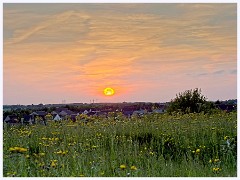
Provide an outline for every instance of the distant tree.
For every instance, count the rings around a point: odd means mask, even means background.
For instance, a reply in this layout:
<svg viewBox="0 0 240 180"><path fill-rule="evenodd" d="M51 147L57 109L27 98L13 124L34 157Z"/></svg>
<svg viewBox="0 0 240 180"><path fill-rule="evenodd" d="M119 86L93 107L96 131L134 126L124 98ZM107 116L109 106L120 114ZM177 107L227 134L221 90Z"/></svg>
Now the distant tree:
<svg viewBox="0 0 240 180"><path fill-rule="evenodd" d="M201 93L201 89L196 88L193 90L186 90L185 92L177 94L175 99L171 100L168 107L167 112L171 113L170 114L175 111L176 112L188 113L192 113L197 112L195 113L204 112L206 113L209 112L213 109L214 109L214 105L212 102L208 102L206 97L204 97Z"/></svg>

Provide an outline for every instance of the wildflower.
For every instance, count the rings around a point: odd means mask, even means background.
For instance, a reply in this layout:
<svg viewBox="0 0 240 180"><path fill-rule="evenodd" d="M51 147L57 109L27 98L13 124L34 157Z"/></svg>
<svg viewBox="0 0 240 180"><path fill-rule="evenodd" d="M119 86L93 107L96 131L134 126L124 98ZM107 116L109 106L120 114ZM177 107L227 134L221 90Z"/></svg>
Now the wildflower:
<svg viewBox="0 0 240 180"><path fill-rule="evenodd" d="M135 170L137 170L136 166L131 166L131 168L130 169L134 171Z"/></svg>
<svg viewBox="0 0 240 180"><path fill-rule="evenodd" d="M214 159L214 161L215 163L221 161L218 159Z"/></svg>
<svg viewBox="0 0 240 180"><path fill-rule="evenodd" d="M22 153L27 151L27 149L26 148L18 147L10 147L9 150L11 152Z"/></svg>
<svg viewBox="0 0 240 180"><path fill-rule="evenodd" d="M212 163L212 160L210 158L209 163Z"/></svg>
<svg viewBox="0 0 240 180"><path fill-rule="evenodd" d="M61 150L57 152L55 153L57 154L62 154L62 150Z"/></svg>
<svg viewBox="0 0 240 180"><path fill-rule="evenodd" d="M120 169L122 170L126 169L126 165L122 164L121 166L120 164Z"/></svg>
<svg viewBox="0 0 240 180"><path fill-rule="evenodd" d="M196 149L198 150L195 151L197 154L200 153L200 149Z"/></svg>
<svg viewBox="0 0 240 180"><path fill-rule="evenodd" d="M16 172L8 172L7 175L9 177L14 177L16 174Z"/></svg>
<svg viewBox="0 0 240 180"><path fill-rule="evenodd" d="M29 157L30 159L30 155L29 155L24 156L28 159Z"/></svg>
<svg viewBox="0 0 240 180"><path fill-rule="evenodd" d="M62 154L63 155L67 154L68 153L68 149L67 151L63 151Z"/></svg>
<svg viewBox="0 0 240 180"><path fill-rule="evenodd" d="M51 165L50 166L54 168L55 167L57 166L57 160L51 160Z"/></svg>
<svg viewBox="0 0 240 180"><path fill-rule="evenodd" d="M43 168L45 166L44 162L40 162L38 165L38 166Z"/></svg>
<svg viewBox="0 0 240 180"><path fill-rule="evenodd" d="M229 136L225 136L224 139L224 140L228 140L229 138Z"/></svg>
<svg viewBox="0 0 240 180"><path fill-rule="evenodd" d="M217 167L215 168L214 168L211 170L215 173L219 173L217 172L221 171L221 169Z"/></svg>
<svg viewBox="0 0 240 180"><path fill-rule="evenodd" d="M82 174L78 175L81 177L84 177L84 175Z"/></svg>
<svg viewBox="0 0 240 180"><path fill-rule="evenodd" d="M154 153L152 152L148 153L151 155L154 155Z"/></svg>

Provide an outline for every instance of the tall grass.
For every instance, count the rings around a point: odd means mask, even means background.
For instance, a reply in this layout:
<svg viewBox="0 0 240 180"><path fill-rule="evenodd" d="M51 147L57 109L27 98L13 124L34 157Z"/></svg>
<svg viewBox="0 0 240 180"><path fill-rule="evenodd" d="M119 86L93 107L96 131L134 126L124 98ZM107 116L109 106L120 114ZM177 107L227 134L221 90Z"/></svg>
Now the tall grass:
<svg viewBox="0 0 240 180"><path fill-rule="evenodd" d="M237 112L232 113L217 113L212 115L196 114L181 115L181 114L170 115L164 114L152 114L141 117L133 117L131 120L121 116L117 118L105 118L93 117L88 123L84 123L80 120L73 122L68 121L56 122L48 122L47 126L42 125L24 126L4 126L3 135L3 146L4 153L3 158L3 170L4 176L30 177L77 177L81 176L92 177L114 177L119 176L124 177L128 176L133 177L220 177L236 176L237 170ZM27 148L26 152L12 151L14 147Z"/></svg>

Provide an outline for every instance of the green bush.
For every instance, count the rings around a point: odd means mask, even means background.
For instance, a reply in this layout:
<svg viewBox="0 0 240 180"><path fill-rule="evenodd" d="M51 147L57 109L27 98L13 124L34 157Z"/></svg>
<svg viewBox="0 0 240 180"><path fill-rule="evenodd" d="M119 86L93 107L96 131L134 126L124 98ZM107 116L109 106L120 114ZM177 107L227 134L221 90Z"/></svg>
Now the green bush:
<svg viewBox="0 0 240 180"><path fill-rule="evenodd" d="M168 113L172 114L172 112L180 112L185 114L186 113L199 113L201 112L208 113L212 111L215 109L214 104L206 100L208 99L201 94L201 89L196 88L193 90L186 90L185 92L177 94L175 99L171 100L171 101L168 107L167 112L170 112Z"/></svg>

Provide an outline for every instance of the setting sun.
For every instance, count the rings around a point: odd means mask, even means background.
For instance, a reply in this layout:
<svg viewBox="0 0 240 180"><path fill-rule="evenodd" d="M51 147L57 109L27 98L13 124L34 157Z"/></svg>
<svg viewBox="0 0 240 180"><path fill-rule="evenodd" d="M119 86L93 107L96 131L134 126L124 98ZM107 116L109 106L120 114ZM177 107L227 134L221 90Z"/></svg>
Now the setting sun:
<svg viewBox="0 0 240 180"><path fill-rule="evenodd" d="M113 95L114 94L114 90L111 88L105 88L104 91L104 95L109 96Z"/></svg>

